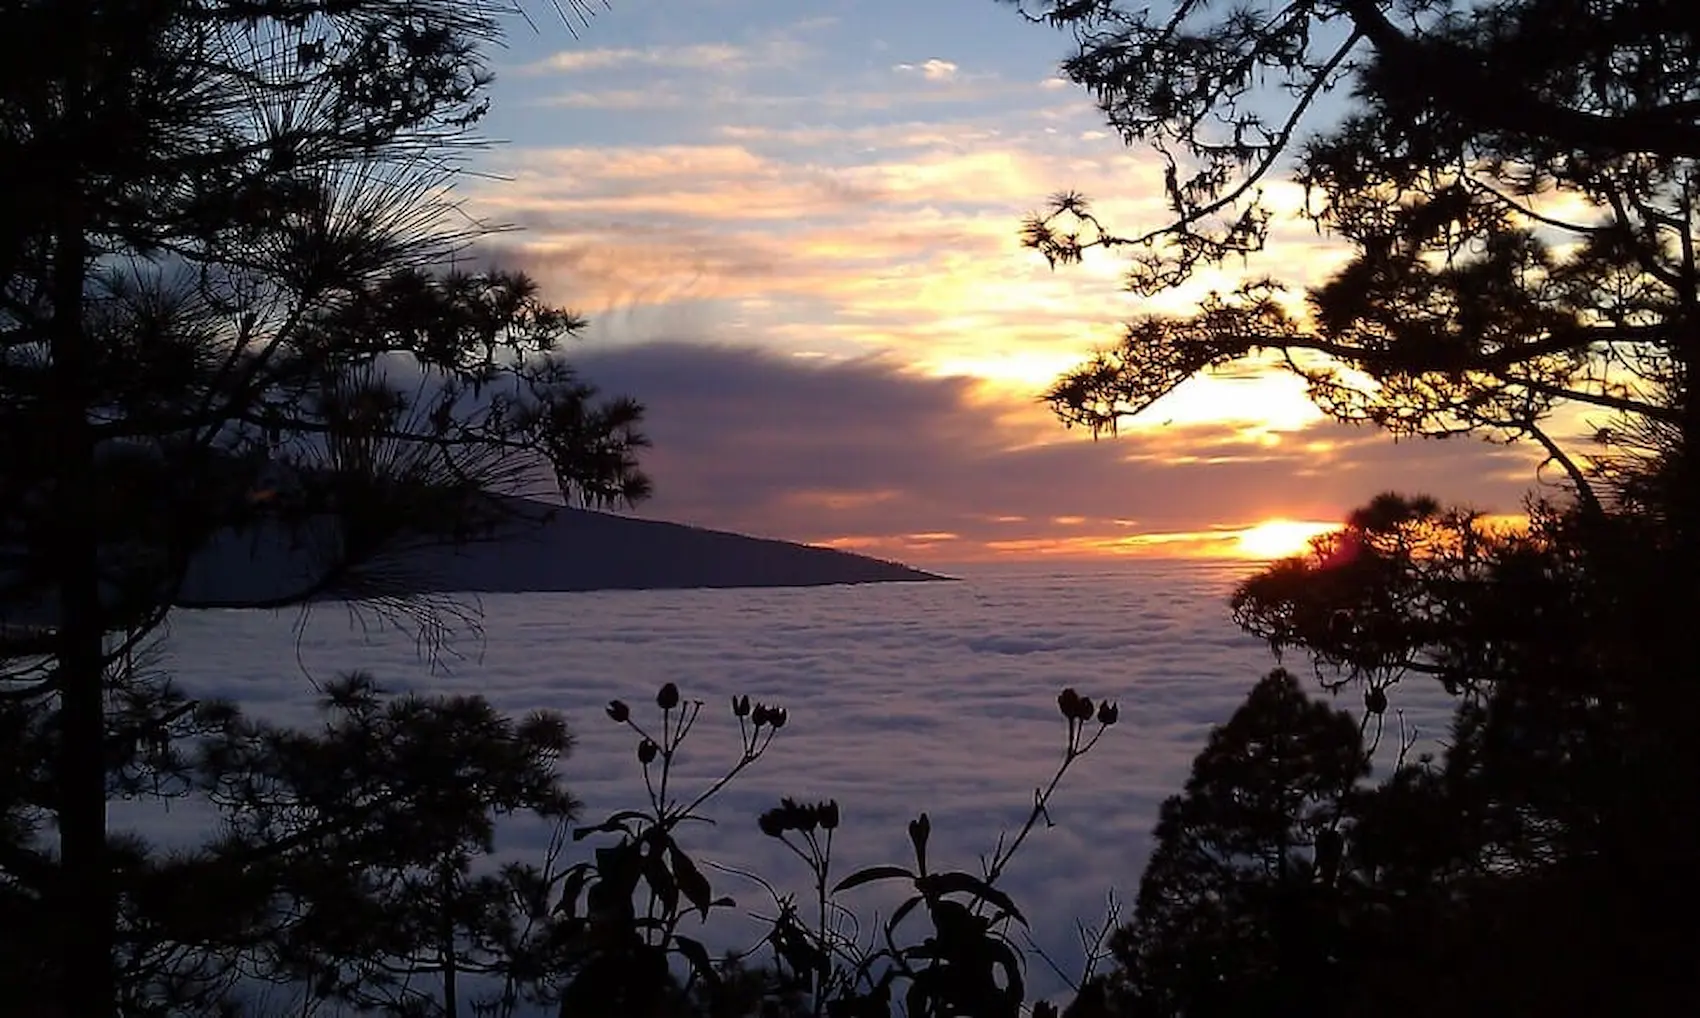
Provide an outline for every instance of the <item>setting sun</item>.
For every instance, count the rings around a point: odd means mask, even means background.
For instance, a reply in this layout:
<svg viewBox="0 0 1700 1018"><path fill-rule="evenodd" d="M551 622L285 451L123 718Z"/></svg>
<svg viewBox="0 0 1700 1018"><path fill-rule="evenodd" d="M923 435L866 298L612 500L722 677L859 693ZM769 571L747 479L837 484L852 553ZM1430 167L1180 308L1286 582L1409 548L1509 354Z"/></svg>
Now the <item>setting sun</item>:
<svg viewBox="0 0 1700 1018"><path fill-rule="evenodd" d="M1235 550L1246 557L1274 559L1299 554L1307 550L1310 540L1319 535L1339 528L1338 524L1309 521L1269 520L1239 532Z"/></svg>

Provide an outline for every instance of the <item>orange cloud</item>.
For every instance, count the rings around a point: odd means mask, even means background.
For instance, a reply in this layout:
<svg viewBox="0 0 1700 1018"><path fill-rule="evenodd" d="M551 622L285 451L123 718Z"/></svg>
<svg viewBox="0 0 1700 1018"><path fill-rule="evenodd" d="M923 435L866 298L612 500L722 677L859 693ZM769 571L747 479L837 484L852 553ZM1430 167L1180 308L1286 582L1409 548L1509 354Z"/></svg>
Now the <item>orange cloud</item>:
<svg viewBox="0 0 1700 1018"><path fill-rule="evenodd" d="M1089 99L1039 66L1007 77L925 52L896 53L876 42L845 71L821 72L829 43L818 19L728 41L682 46L607 46L546 55L507 70L525 95L496 114L530 120L529 145L496 150L463 192L469 216L524 228L493 240L486 253L537 275L549 297L593 316L583 361L588 377L633 394L650 406L657 516L931 562L994 556L1266 555L1389 486L1507 505L1529 481L1531 460L1522 450L1392 443L1321 420L1295 379L1250 365L1186 383L1115 439L1096 443L1062 429L1035 397L1094 347L1115 341L1125 318L1146 313L1189 313L1203 296L1270 267L1289 284L1320 282L1346 255L1297 217L1304 195L1291 181L1267 180L1264 198L1286 217L1274 221L1266 260L1201 272L1188 285L1146 300L1124 293L1125 260L1099 251L1059 272L1018 243L1020 218L1058 190L1085 191L1106 224L1136 232L1168 217L1161 162L1125 149Z"/></svg>
<svg viewBox="0 0 1700 1018"><path fill-rule="evenodd" d="M1119 287L1124 265L1115 257L1093 256L1083 265L1056 273L1018 243L1019 216L1050 192L1075 185L1102 197L1098 208L1113 223L1149 222L1164 213L1159 172L1149 159L1122 152L1114 140L1058 143L1051 120L1080 105L1044 106L1028 124L917 120L841 127L730 122L715 129L721 141L689 145L525 148L500 152L495 167L506 179L479 189L472 200L481 216L527 227L510 251L560 298L606 321L689 320L700 330L790 352L839 357L882 351L937 375L971 375L1030 398L1095 346L1112 342L1124 317L1146 311L1186 312L1209 290L1235 284L1231 271L1202 273L1196 283L1155 300L1135 301ZM1135 426L1255 418L1288 428L1317 418L1292 382L1234 378L1195 382ZM1277 237L1293 278L1319 278L1341 255L1305 230L1294 228Z"/></svg>
<svg viewBox="0 0 1700 1018"><path fill-rule="evenodd" d="M1046 423L1044 410L969 378L928 376L887 357L798 359L759 350L674 343L594 350L579 359L586 376L616 391L635 393L649 406L654 447L646 460L659 492L646 511L660 518L859 550L897 559L942 563L1002 557L1214 556L1269 557L1300 549L1304 539L1384 489L1415 491L1502 511L1513 506L1533 478L1533 462L1524 450L1471 442L1394 442L1374 431L1318 421L1287 432L1229 424L1172 425L1096 442Z"/></svg>
<svg viewBox="0 0 1700 1018"><path fill-rule="evenodd" d="M588 73L630 67L663 67L675 70L716 70L749 65L759 61L758 54L749 48L723 43L709 43L684 46L660 46L641 48L611 48L567 50L555 53L544 59L519 68L518 73L527 75Z"/></svg>

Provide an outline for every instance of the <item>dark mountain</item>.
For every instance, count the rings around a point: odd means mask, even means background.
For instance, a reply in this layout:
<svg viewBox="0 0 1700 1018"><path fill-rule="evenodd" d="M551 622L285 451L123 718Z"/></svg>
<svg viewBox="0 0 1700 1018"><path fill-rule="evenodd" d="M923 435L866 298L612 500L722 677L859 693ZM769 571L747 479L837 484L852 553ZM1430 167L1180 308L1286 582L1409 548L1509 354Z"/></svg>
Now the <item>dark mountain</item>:
<svg viewBox="0 0 1700 1018"><path fill-rule="evenodd" d="M903 565L831 549L599 512L561 508L539 525L527 525L497 541L456 549L434 549L411 556L429 589L443 591L577 591L607 589L653 589L805 586L944 579Z"/></svg>
<svg viewBox="0 0 1700 1018"><path fill-rule="evenodd" d="M387 581L417 592L519 592L803 586L945 579L903 565L825 548L532 502L520 504L519 520L494 537L459 548L435 547L408 551L380 564ZM225 604L262 599L299 584L307 574L299 557L281 540L257 539L252 535L218 541L190 570L183 597L190 604Z"/></svg>

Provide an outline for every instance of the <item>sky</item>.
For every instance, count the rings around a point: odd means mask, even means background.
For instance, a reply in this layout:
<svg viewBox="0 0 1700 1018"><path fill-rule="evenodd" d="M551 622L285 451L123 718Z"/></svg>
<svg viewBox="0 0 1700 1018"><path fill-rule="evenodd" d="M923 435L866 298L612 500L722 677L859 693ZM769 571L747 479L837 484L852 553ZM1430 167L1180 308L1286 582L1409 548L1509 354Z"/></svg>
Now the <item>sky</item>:
<svg viewBox="0 0 1700 1018"><path fill-rule="evenodd" d="M1301 220L1276 221L1267 254L1151 300L1124 293L1115 257L1054 271L1017 241L1021 217L1060 189L1084 191L1109 223L1131 230L1164 212L1155 163L1109 133L1087 95L1054 75L1069 39L991 0L702 0L615 0L574 34L547 16L515 30L493 60L498 75L484 132L501 143L480 154L465 192L472 215L518 228L487 242L484 253L538 277L548 298L590 316L592 325L572 355L591 381L644 402L654 447L644 459L658 493L638 511L644 516L834 546L912 562L1122 555L1265 555L1284 550L1382 490L1420 491L1494 512L1513 512L1537 475L1527 451L1466 441L1402 442L1321 419L1293 378L1246 368L1188 384L1112 439L1064 429L1037 400L1055 376L1116 337L1123 319L1147 311L1185 313L1209 289L1230 287L1243 270L1299 286L1320 281L1345 254ZM1277 180L1268 192L1276 207L1297 208L1299 190Z"/></svg>

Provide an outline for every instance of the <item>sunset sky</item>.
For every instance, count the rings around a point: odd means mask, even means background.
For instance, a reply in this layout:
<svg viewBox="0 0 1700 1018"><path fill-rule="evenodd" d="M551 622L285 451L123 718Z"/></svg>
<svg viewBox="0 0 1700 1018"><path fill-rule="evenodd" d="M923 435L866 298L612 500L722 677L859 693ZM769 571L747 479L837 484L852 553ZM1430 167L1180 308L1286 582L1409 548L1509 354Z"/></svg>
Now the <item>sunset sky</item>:
<svg viewBox="0 0 1700 1018"><path fill-rule="evenodd" d="M556 21L516 31L500 54L488 134L507 143L481 156L470 192L475 213L524 228L490 245L541 280L549 297L592 316L594 327L576 357L592 380L645 402L655 445L646 461L658 490L641 515L843 547L916 562L966 561L998 556L1270 553L1304 529L1241 531L1268 521L1333 521L1380 489L1417 490L1510 512L1536 476L1528 453L1472 442L1404 442L1320 420L1293 379L1249 373L1192 383L1116 438L1097 441L1059 426L1035 398L1057 374L1117 335L1119 321L1138 310L1186 311L1205 290L1232 284L1226 273L1151 302L1121 292L1119 262L1109 257L1054 272L1016 241L1021 216L1061 188L1082 190L1123 230L1152 222L1163 210L1152 162L1109 135L1085 93L1053 77L1069 40L989 0L703 0L615 0L574 38ZM1267 257L1249 268L1297 284L1316 281L1344 256L1305 222L1277 223ZM1275 184L1276 202L1297 203L1296 188Z"/></svg>

